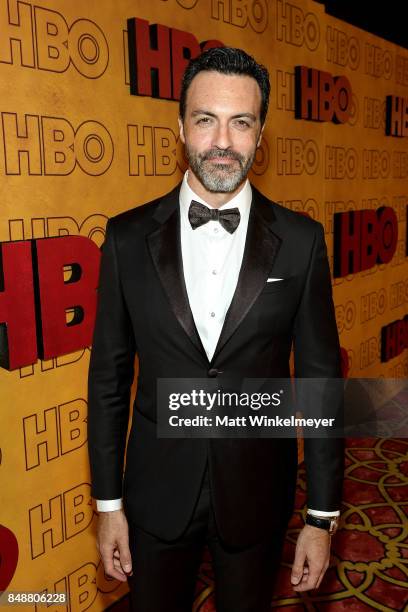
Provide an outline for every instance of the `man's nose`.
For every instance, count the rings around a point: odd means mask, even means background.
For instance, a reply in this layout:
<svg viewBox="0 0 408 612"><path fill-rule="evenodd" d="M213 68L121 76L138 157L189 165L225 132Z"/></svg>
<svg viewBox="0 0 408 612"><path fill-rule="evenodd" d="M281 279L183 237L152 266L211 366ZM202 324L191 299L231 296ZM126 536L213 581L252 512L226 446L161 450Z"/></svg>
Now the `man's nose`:
<svg viewBox="0 0 408 612"><path fill-rule="evenodd" d="M227 149L232 146L232 140L229 125L218 125L213 138L213 146L220 149Z"/></svg>

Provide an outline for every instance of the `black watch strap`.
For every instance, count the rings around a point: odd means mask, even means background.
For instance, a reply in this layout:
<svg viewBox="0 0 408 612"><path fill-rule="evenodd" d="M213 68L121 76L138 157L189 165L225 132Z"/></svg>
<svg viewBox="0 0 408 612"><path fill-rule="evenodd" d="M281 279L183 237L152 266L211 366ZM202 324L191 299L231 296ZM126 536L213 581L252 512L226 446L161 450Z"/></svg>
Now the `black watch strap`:
<svg viewBox="0 0 408 612"><path fill-rule="evenodd" d="M337 518L323 518L317 517L308 513L306 515L305 523L312 526L326 530L330 533L334 533L336 529L338 520Z"/></svg>

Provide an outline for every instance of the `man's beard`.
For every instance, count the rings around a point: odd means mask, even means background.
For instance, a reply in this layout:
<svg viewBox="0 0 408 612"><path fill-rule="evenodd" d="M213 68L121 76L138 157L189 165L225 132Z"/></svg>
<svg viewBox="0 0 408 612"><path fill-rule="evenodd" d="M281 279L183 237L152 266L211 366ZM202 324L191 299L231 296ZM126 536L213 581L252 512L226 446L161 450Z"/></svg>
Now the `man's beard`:
<svg viewBox="0 0 408 612"><path fill-rule="evenodd" d="M247 175L255 157L256 150L247 157L236 152L228 150L212 149L202 153L198 153L186 144L185 147L186 155L191 169L203 185L209 192L222 193L228 193L232 192L243 182ZM232 158L235 160L230 163L217 164L209 160L217 160L215 159Z"/></svg>

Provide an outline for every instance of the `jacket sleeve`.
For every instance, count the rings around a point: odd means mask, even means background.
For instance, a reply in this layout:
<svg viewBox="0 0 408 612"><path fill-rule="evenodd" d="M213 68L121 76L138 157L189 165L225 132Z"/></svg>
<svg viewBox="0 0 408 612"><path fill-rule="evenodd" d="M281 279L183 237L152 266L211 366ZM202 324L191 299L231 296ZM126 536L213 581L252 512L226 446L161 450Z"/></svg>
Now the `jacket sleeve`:
<svg viewBox="0 0 408 612"><path fill-rule="evenodd" d="M319 222L316 228L308 272L296 317L294 331L294 356L295 378L342 379L339 338L335 318L330 272L323 228ZM307 507L324 511L334 511L340 509L344 469L344 438L304 438L304 451L307 481ZM325 409L332 406L312 406L318 416L325 416ZM342 424L342 397L333 398L339 407L338 416ZM335 381L329 388L336 388Z"/></svg>
<svg viewBox="0 0 408 612"><path fill-rule="evenodd" d="M134 363L136 349L132 327L122 291L115 238L115 225L110 219L107 223L105 241L103 245L99 276L97 308L88 376L88 447L91 471L92 495L99 499L113 499L122 497L122 479L126 438L129 416L130 391L134 375Z"/></svg>

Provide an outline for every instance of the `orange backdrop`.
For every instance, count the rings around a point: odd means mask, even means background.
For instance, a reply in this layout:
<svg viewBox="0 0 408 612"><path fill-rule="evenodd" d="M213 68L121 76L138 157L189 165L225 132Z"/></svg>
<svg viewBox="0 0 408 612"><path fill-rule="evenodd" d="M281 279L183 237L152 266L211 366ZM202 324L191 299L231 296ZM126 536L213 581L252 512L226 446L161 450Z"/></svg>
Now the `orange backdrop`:
<svg viewBox="0 0 408 612"><path fill-rule="evenodd" d="M127 44L127 18L136 17L192 33L199 42L213 39L244 48L270 69L272 89L265 137L250 178L269 198L296 210L306 212L324 224L329 253L332 258L334 212L391 205L399 218L399 244L392 262L334 281L334 293L341 343L349 357L349 377L407 376L408 352L383 364L380 360L380 327L406 315L408 297L408 263L405 253L407 186L407 139L385 136L384 113L386 95L405 95L408 84L408 51L326 15L321 4L309 0L115 0L24 0L0 0L0 70L1 112L0 137L1 208L0 242L74 234L90 237L99 247L103 240L106 218L165 193L180 180L184 166L183 152L177 135L177 102L130 95ZM86 448L86 384L89 348L9 372L1 369L0 458L0 511L3 533L10 536L8 548L1 551L0 572L12 566L12 553L18 549L18 563L9 577L8 590L68 591L72 610L102 610L124 593L127 587L105 579L95 547L95 515L91 499ZM349 77L353 92L352 118L344 125L294 119L294 66L303 65Z"/></svg>

